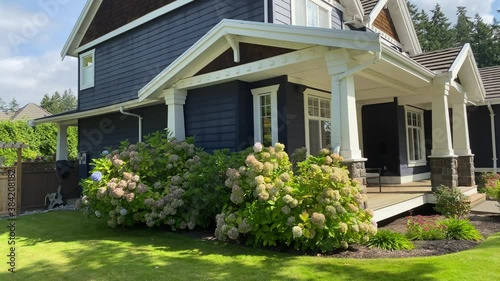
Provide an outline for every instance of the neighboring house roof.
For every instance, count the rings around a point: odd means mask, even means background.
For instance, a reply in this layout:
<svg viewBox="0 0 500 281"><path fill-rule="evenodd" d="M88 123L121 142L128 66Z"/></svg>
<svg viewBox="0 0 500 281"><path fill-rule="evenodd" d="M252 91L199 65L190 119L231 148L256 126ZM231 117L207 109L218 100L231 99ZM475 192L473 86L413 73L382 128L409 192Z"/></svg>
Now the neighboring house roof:
<svg viewBox="0 0 500 281"><path fill-rule="evenodd" d="M462 49L462 47L455 47L457 48L452 48L425 53L411 57L416 61L431 70L437 73L443 72L447 72L450 68L455 60Z"/></svg>
<svg viewBox="0 0 500 281"><path fill-rule="evenodd" d="M9 120L13 121L28 120L50 116L51 114L44 109L37 105L33 103L29 103L15 112L1 112L0 115L0 120Z"/></svg>
<svg viewBox="0 0 500 281"><path fill-rule="evenodd" d="M487 67L479 69L481 76L486 92L486 98L489 99L496 99L500 98L500 66L495 66L491 67Z"/></svg>
<svg viewBox="0 0 500 281"><path fill-rule="evenodd" d="M380 0L360 0L361 3L363 7L364 11L364 15L369 15L372 11L376 5L379 1Z"/></svg>

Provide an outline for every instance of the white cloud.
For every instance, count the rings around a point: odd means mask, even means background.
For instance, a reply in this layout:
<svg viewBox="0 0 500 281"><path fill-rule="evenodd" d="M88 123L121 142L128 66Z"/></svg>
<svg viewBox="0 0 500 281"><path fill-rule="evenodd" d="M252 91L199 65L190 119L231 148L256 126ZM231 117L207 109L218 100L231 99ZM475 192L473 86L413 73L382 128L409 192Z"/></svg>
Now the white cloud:
<svg viewBox="0 0 500 281"><path fill-rule="evenodd" d="M51 94L55 92L70 88L76 93L77 77L77 69L76 60L68 57L63 61L61 61L58 51L50 52L38 57L21 56L5 58L0 58L0 96L3 100L8 102L14 97L18 102L22 106L30 102L39 103L45 93Z"/></svg>
<svg viewBox="0 0 500 281"><path fill-rule="evenodd" d="M436 3L439 3L443 12L450 20L454 24L457 18L456 13L458 6L463 6L467 8L468 16L473 18L477 12L485 21L489 23L493 22L494 15L491 13L494 0L428 0L411 0L411 2L417 5L420 9L424 9L431 17L430 10L434 9Z"/></svg>

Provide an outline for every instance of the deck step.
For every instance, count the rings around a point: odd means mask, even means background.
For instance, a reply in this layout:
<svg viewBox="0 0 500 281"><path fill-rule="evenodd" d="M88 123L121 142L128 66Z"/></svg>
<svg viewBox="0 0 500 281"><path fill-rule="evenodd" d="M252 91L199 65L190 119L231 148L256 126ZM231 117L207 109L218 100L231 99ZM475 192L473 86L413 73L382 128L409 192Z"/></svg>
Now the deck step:
<svg viewBox="0 0 500 281"><path fill-rule="evenodd" d="M468 195L471 206L471 208L473 208L483 202L486 201L486 195L482 193L475 193L470 195Z"/></svg>

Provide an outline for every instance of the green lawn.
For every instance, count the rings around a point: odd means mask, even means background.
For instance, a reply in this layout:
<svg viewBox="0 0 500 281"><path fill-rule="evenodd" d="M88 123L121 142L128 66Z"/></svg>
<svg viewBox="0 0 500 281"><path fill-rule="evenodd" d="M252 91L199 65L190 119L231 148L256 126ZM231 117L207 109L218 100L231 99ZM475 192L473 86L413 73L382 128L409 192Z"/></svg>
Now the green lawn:
<svg viewBox="0 0 500 281"><path fill-rule="evenodd" d="M138 229L128 230L108 228L104 221L86 219L79 212L54 212L23 217L16 222L16 232L17 238L16 251L17 273L13 274L7 271L8 240L7 221L0 221L0 280L136 280L342 280L500 280L500 233L491 237L475 249L451 255L425 258L362 260L323 258L282 254L270 251L195 239L184 235L148 229Z"/></svg>

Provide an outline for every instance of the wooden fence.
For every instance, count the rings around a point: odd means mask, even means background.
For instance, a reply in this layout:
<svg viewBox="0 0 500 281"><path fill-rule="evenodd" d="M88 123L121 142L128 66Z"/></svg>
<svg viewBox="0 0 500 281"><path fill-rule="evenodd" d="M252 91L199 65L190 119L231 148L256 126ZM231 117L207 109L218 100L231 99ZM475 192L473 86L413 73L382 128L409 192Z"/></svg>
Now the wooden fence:
<svg viewBox="0 0 500 281"><path fill-rule="evenodd" d="M56 174L56 163L36 163L28 162L22 164L22 172L21 205L21 211L24 211L43 208L50 202L45 202L46 194L57 192L59 185L61 185L61 193L63 200L78 198L80 194L78 183L78 178L77 169L74 169L66 178L62 179ZM8 206L8 184L7 169L17 169L14 167L0 167L0 215L6 215Z"/></svg>

